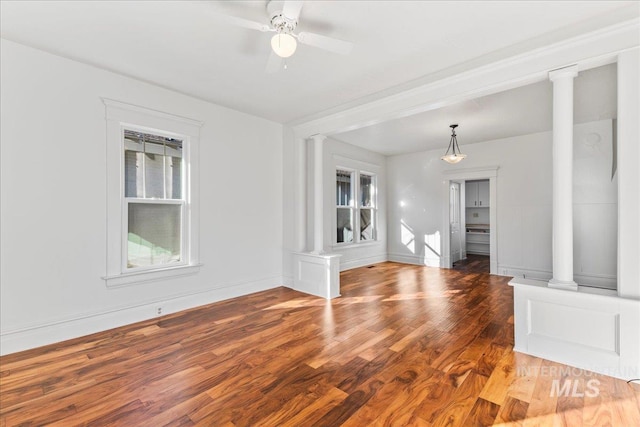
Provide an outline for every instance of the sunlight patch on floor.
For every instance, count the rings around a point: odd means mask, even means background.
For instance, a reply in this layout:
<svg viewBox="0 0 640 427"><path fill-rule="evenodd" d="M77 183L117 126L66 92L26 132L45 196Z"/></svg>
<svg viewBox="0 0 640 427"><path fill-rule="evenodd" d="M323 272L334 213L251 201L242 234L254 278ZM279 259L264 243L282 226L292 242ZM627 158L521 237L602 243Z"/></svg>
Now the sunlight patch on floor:
<svg viewBox="0 0 640 427"><path fill-rule="evenodd" d="M383 300L383 302L393 301L416 300L420 300L438 298L447 298L453 295L459 294L462 290L449 290L441 292L435 293L431 293L419 292L411 294L397 294Z"/></svg>

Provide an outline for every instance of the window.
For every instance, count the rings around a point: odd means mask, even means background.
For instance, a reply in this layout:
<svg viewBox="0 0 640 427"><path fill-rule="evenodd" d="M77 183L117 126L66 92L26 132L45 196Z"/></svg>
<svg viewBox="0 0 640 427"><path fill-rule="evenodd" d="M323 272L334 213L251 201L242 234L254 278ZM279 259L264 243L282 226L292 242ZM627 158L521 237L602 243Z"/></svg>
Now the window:
<svg viewBox="0 0 640 427"><path fill-rule="evenodd" d="M103 100L107 108L107 273L104 278L109 287L127 285L195 273L199 269L197 232L198 228L198 190L197 157L200 122L109 100Z"/></svg>
<svg viewBox="0 0 640 427"><path fill-rule="evenodd" d="M375 198L376 194L375 175L360 171L356 171L339 168L336 172L336 244L351 243L358 243L376 240L376 213Z"/></svg>
<svg viewBox="0 0 640 427"><path fill-rule="evenodd" d="M127 242L126 269L144 268L154 266L183 263L183 221L186 201L183 197L182 184L182 155L183 141L179 139L125 129L124 134L124 199L126 218L124 231Z"/></svg>

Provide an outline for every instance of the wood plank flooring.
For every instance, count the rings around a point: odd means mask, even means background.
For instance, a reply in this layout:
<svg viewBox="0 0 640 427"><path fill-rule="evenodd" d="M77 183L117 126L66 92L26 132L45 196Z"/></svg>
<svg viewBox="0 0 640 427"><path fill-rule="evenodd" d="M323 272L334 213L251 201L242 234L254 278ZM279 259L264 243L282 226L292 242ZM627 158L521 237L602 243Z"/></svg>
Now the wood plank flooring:
<svg viewBox="0 0 640 427"><path fill-rule="evenodd" d="M486 255L467 254L467 258L456 262L453 265L453 269L460 272L467 273L490 273L490 257Z"/></svg>
<svg viewBox="0 0 640 427"><path fill-rule="evenodd" d="M281 288L246 296L61 343L0 358L0 426L191 426L476 426L497 424L519 426L640 426L640 392L623 381L583 371L513 351L513 303L508 278L392 263L383 263L342 273L342 297L329 301ZM576 392L554 392L554 387L565 386L565 380Z"/></svg>

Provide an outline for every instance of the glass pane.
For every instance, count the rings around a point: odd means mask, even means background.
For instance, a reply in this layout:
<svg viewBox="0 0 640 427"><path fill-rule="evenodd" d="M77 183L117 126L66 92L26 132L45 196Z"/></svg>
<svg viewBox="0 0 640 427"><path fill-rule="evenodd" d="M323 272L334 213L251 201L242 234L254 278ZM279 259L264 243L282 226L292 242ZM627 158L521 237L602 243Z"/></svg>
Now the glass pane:
<svg viewBox="0 0 640 427"><path fill-rule="evenodd" d="M128 203L128 244L127 263L129 268L167 264L181 261L181 215L182 205L169 204Z"/></svg>
<svg viewBox="0 0 640 427"><path fill-rule="evenodd" d="M142 164L144 153L130 150L125 150L125 197L143 197L143 174L142 176L143 168Z"/></svg>
<svg viewBox="0 0 640 427"><path fill-rule="evenodd" d="M182 199L182 141L175 139L157 135L125 130L124 134L125 158L125 196L130 197L164 199Z"/></svg>
<svg viewBox="0 0 640 427"><path fill-rule="evenodd" d="M337 243L353 242L353 228L352 209L346 208L337 208Z"/></svg>
<svg viewBox="0 0 640 427"><path fill-rule="evenodd" d="M375 240L376 236L375 237L374 214L374 209L360 209L360 240L363 241L371 240Z"/></svg>
<svg viewBox="0 0 640 427"><path fill-rule="evenodd" d="M165 194L164 184L165 180L164 175L164 156L145 152L145 198L154 198L163 199Z"/></svg>
<svg viewBox="0 0 640 427"><path fill-rule="evenodd" d="M373 201L374 191L374 180L373 176L362 174L360 176L360 206L365 207L373 207L374 205Z"/></svg>
<svg viewBox="0 0 640 427"><path fill-rule="evenodd" d="M182 159L179 157L170 157L168 155L165 159L165 177L166 199L181 199L181 171Z"/></svg>
<svg viewBox="0 0 640 427"><path fill-rule="evenodd" d="M351 206L352 200L352 193L351 186L352 172L338 170L336 174L336 206Z"/></svg>

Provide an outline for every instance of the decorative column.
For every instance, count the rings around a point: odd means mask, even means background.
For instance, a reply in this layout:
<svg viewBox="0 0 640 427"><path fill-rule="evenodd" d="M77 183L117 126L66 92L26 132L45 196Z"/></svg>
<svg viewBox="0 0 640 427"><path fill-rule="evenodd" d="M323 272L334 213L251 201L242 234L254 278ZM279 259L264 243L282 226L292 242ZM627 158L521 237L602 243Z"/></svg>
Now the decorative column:
<svg viewBox="0 0 640 427"><path fill-rule="evenodd" d="M296 252L302 252L308 250L307 243L307 160L307 141L301 138L297 138L294 145L295 161L295 171L294 176L296 181L294 189L295 193L295 222Z"/></svg>
<svg viewBox="0 0 640 427"><path fill-rule="evenodd" d="M340 297L340 254L324 253L324 196L323 181L324 177L323 168L323 146L326 139L325 135L315 135L309 138L313 141L313 194L308 195L313 201L313 251L294 253L294 273L293 288L299 291L329 299Z"/></svg>
<svg viewBox="0 0 640 427"><path fill-rule="evenodd" d="M552 161L553 183L553 277L549 283L549 287L571 290L577 290L577 285L573 277L573 195L572 191L573 161L573 80L577 75L576 65L549 72L549 78L553 83L553 138Z"/></svg>
<svg viewBox="0 0 640 427"><path fill-rule="evenodd" d="M314 237L313 254L322 254L324 250L324 234L323 221L324 217L323 200L323 146L326 136L318 134L311 137L313 141L314 151L314 202L313 207L314 217Z"/></svg>

